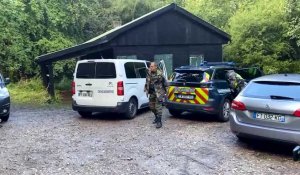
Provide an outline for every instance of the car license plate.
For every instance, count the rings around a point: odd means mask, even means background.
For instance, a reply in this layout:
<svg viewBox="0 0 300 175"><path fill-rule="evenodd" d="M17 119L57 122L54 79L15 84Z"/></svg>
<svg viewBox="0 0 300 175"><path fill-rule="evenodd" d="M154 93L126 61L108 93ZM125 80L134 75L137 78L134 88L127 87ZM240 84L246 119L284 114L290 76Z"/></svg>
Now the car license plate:
<svg viewBox="0 0 300 175"><path fill-rule="evenodd" d="M285 116L283 115L274 114L262 113L258 113L254 112L253 114L253 118L261 120L264 120L271 121L284 123L285 121Z"/></svg>
<svg viewBox="0 0 300 175"><path fill-rule="evenodd" d="M194 96L192 95L179 94L178 93L177 98L182 99L193 100L194 98Z"/></svg>
<svg viewBox="0 0 300 175"><path fill-rule="evenodd" d="M93 92L91 91L80 91L78 95L78 96L85 97L93 97Z"/></svg>
<svg viewBox="0 0 300 175"><path fill-rule="evenodd" d="M186 93L194 93L195 92L195 88L185 87L176 87L175 89L175 93L185 92Z"/></svg>

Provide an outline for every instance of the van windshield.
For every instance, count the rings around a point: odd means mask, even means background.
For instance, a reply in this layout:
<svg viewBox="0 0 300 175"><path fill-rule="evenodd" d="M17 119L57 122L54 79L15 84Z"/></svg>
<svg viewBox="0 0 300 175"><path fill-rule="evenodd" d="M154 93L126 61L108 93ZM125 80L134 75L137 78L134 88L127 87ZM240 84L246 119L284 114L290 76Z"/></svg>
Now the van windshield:
<svg viewBox="0 0 300 175"><path fill-rule="evenodd" d="M116 78L116 74L115 65L114 63L104 62L99 62L97 63L94 62L90 63L81 63L79 64L77 69L76 78L88 79L103 78Z"/></svg>

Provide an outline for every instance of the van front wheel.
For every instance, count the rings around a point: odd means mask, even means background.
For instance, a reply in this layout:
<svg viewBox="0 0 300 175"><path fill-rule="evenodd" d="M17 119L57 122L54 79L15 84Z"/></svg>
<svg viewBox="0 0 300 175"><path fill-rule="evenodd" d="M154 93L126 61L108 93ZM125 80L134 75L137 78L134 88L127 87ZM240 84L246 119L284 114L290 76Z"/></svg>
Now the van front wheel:
<svg viewBox="0 0 300 175"><path fill-rule="evenodd" d="M138 106L137 105L137 100L135 98L131 98L129 101L129 102L126 113L125 112L125 116L127 119L131 119L135 118L137 111Z"/></svg>

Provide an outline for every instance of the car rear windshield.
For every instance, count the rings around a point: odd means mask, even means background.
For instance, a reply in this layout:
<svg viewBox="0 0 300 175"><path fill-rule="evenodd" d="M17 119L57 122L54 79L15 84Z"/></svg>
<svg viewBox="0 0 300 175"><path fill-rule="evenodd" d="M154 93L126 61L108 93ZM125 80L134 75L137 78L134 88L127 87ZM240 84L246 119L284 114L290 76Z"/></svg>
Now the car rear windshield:
<svg viewBox="0 0 300 175"><path fill-rule="evenodd" d="M76 78L90 79L101 78L116 78L116 74L115 65L114 63L104 62L97 63L93 62L91 63L81 63L79 64L77 69Z"/></svg>
<svg viewBox="0 0 300 175"><path fill-rule="evenodd" d="M248 97L252 97L270 99L278 99L295 100L300 101L300 83L288 82L278 82L262 81L258 81L256 82L252 82L247 85L242 95Z"/></svg>
<svg viewBox="0 0 300 175"><path fill-rule="evenodd" d="M188 71L181 71L175 72L175 73L174 77L172 81L175 82L184 82L199 83L203 81L205 72L203 71L192 71L186 70ZM209 79L210 77L211 76L206 77Z"/></svg>

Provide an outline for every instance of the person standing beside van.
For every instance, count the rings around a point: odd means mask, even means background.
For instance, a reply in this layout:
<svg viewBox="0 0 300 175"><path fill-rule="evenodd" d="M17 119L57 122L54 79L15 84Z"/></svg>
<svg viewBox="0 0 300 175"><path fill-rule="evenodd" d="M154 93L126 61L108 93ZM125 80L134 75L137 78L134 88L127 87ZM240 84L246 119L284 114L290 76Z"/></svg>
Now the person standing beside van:
<svg viewBox="0 0 300 175"><path fill-rule="evenodd" d="M165 78L160 70L158 70L157 65L155 62L151 62L149 70L147 74L146 82L144 91L146 92L149 97L149 106L152 112L154 113L155 117L153 124L156 124L156 128L161 128L162 126L161 117L162 119L162 104L164 101L165 96L166 92L167 82Z"/></svg>

